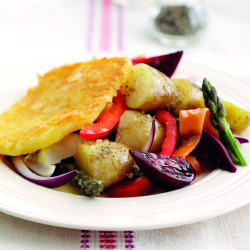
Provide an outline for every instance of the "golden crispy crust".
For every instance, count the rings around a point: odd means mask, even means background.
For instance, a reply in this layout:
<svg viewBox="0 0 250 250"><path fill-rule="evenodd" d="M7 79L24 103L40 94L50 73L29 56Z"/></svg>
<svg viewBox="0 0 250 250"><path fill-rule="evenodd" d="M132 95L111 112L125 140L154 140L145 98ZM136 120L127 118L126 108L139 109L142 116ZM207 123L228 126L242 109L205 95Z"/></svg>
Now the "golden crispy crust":
<svg viewBox="0 0 250 250"><path fill-rule="evenodd" d="M0 154L15 156L34 152L58 141L68 134L80 129L83 124L90 123L96 119L105 106L107 102L111 102L117 91L124 83L128 74L132 71L132 64L129 59L121 57L122 58L109 58L97 59L87 62L70 65L66 65L52 70L44 75L39 77L39 82L37 86L28 90L26 95L9 109L0 115Z"/></svg>

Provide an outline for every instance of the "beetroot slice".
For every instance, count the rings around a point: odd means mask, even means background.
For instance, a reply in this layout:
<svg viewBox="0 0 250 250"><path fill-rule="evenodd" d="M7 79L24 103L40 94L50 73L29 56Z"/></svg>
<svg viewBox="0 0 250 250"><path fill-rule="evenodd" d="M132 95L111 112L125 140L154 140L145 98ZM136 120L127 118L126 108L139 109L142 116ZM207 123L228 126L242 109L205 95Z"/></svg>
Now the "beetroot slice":
<svg viewBox="0 0 250 250"><path fill-rule="evenodd" d="M182 57L183 53L183 51L176 51L178 52L163 55L154 57L146 58L138 58L132 59L133 64L135 65L141 63L143 63L155 68L160 71L167 76L170 77L173 75Z"/></svg>
<svg viewBox="0 0 250 250"><path fill-rule="evenodd" d="M184 157L178 157L162 155L151 153L134 150L129 151L135 162L138 166L146 178L153 183L158 186L164 188L180 188L191 183L195 179L196 173L195 169L192 166Z"/></svg>

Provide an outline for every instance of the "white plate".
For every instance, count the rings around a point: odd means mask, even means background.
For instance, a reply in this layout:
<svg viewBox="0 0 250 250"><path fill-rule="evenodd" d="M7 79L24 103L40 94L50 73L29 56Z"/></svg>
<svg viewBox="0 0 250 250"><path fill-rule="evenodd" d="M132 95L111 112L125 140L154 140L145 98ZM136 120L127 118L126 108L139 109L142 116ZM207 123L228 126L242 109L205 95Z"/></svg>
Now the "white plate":
<svg viewBox="0 0 250 250"><path fill-rule="evenodd" d="M250 202L250 167L238 167L236 174L221 170L216 170L194 181L192 185L172 192L136 198L113 199L109 198L89 198L65 193L45 188L28 182L1 163L0 170L0 210L8 214L32 221L45 224L76 229L103 230L139 230L163 228L186 224L204 220L232 211ZM203 66L181 61L175 77L195 77L198 84L206 76L217 89L222 98L233 102L249 110L248 98L249 86L241 81L225 74ZM23 67L11 72L10 79L7 73L0 76L1 81L0 88L0 103L1 111L22 96L28 88L36 84L36 73L43 73L53 67L63 64L81 60L81 57L67 57L47 61L27 67ZM248 162L250 162L250 147L247 143L241 146ZM242 134L250 140L250 133L249 129Z"/></svg>

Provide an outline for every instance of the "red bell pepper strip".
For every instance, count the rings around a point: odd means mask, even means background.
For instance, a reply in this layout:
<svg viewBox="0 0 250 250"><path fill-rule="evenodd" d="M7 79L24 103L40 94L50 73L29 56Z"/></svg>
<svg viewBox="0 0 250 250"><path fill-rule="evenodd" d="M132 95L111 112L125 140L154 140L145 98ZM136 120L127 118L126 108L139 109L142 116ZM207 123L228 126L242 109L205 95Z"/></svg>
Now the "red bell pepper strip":
<svg viewBox="0 0 250 250"><path fill-rule="evenodd" d="M136 197L145 195L151 192L154 188L155 187L147 178L143 176L131 181L127 181L120 183L116 184L110 188L110 190L107 196L111 198L128 197Z"/></svg>
<svg viewBox="0 0 250 250"><path fill-rule="evenodd" d="M99 138L108 134L115 126L119 121L121 116L127 108L123 100L122 94L121 94L119 90L117 96L113 98L113 104L110 109L109 112L102 115L97 123L91 123L83 125L80 132L80 137L84 139L94 139Z"/></svg>
<svg viewBox="0 0 250 250"><path fill-rule="evenodd" d="M174 117L168 112L164 110L160 110L160 109L156 111L156 119L160 122L164 124L166 128L166 136L162 145L162 151L159 153L163 155L167 155L171 156L175 150L177 145L178 139L178 130L176 121Z"/></svg>

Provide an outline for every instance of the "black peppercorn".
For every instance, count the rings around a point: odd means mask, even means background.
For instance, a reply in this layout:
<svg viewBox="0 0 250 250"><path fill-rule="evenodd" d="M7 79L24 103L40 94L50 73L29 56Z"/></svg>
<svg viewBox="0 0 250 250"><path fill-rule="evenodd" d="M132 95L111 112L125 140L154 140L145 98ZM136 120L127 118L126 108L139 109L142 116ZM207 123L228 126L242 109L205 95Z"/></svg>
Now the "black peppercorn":
<svg viewBox="0 0 250 250"><path fill-rule="evenodd" d="M155 19L155 24L158 29L162 32L171 35L179 35L181 36L186 35L190 35L196 32L200 27L201 26L195 25L195 24L192 20L194 16L193 15L195 14L191 8L187 6L183 5L178 5L176 6L166 6L162 7L159 13Z"/></svg>

